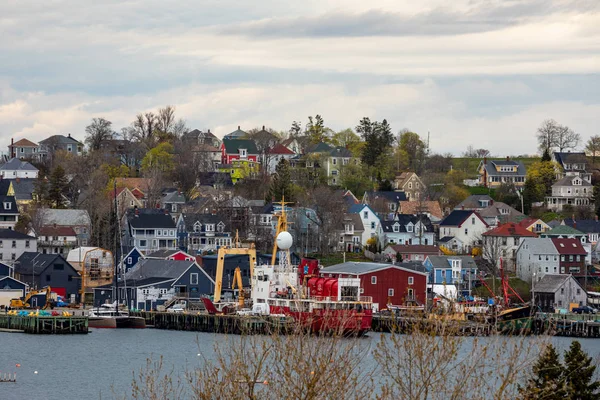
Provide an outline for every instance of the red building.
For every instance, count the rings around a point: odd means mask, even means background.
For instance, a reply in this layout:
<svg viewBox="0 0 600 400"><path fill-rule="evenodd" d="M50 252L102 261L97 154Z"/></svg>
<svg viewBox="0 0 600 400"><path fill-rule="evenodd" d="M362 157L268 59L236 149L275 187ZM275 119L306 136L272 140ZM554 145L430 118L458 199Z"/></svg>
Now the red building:
<svg viewBox="0 0 600 400"><path fill-rule="evenodd" d="M347 262L321 269L321 277L338 277L342 278L357 277L361 279L361 296L371 296L375 309L384 309L389 302L393 305L405 305L415 301L420 304L425 304L426 298L427 273L425 268L419 263L394 264L364 262Z"/></svg>
<svg viewBox="0 0 600 400"><path fill-rule="evenodd" d="M585 276L585 260L587 253L585 249L584 249L580 240L571 238L551 238L552 241L560 256L559 265L561 274L571 274L575 276Z"/></svg>
<svg viewBox="0 0 600 400"><path fill-rule="evenodd" d="M182 261L195 261L196 259L195 257L181 250L170 250L159 250L147 255L146 258L153 259L173 260Z"/></svg>
<svg viewBox="0 0 600 400"><path fill-rule="evenodd" d="M223 141L221 145L221 160L222 164L231 164L235 160L242 160L254 162L258 161L259 154L256 145L254 141L250 139L229 139Z"/></svg>

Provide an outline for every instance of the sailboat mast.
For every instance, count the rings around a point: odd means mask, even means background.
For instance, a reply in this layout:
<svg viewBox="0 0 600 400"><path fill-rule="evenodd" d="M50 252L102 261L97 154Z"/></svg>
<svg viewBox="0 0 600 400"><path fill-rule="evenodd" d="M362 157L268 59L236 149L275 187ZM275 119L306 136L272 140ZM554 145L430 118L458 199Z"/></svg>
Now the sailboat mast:
<svg viewBox="0 0 600 400"><path fill-rule="evenodd" d="M114 244L115 254L117 251L117 246L118 224L117 199L117 195L116 178L113 182L114 206L114 216L115 220L114 221L115 225L114 240ZM114 261L114 271L115 293L115 297L116 301L115 306L115 310L118 316L119 297L118 274L117 257L113 257Z"/></svg>

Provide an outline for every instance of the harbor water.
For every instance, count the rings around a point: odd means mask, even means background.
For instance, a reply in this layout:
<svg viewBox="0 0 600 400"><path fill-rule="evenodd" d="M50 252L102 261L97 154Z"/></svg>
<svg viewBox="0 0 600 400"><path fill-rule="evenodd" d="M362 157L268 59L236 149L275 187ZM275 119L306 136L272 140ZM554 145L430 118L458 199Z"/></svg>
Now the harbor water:
<svg viewBox="0 0 600 400"><path fill-rule="evenodd" d="M162 355L164 368L180 375L198 365L202 359L198 352L210 359L216 342L225 342L226 336L220 334L157 330L153 329L136 330L116 329L99 330L93 329L89 335L32 335L16 333L0 333L0 373L17 372L17 383L0 383L1 398L5 400L32 398L37 400L74 399L100 399L127 398L130 393L133 374L145 366L148 358L157 359ZM597 357L600 353L600 339L580 339L582 346L590 355ZM561 349L566 349L574 339L556 337L551 340ZM362 340L374 342L380 334L372 333ZM536 340L524 338L519 340ZM367 363L374 360L365 359Z"/></svg>

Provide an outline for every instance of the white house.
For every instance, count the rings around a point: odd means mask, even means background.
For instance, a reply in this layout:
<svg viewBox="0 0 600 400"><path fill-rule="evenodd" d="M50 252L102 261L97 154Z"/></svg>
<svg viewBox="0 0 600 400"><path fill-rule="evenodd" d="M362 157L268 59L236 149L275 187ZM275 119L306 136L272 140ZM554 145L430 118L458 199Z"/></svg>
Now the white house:
<svg viewBox="0 0 600 400"><path fill-rule="evenodd" d="M175 223L169 214L152 212L154 210L146 210L146 212L142 212L137 208L133 215L129 216L127 233L128 245L136 247L146 254L159 250L171 250L176 249L177 241L177 232Z"/></svg>
<svg viewBox="0 0 600 400"><path fill-rule="evenodd" d="M440 222L439 235L441 239L455 238L464 245L462 247L462 252L466 253L470 252L472 248L481 244L481 238L483 233L489 230L489 226L484 220L476 211L468 210L454 210L445 218Z"/></svg>
<svg viewBox="0 0 600 400"><path fill-rule="evenodd" d="M555 274L559 274L560 259L558 251L550 238L523 238L516 254L516 272L519 279L529 282L531 282L535 273L536 279L541 279L546 273Z"/></svg>
<svg viewBox="0 0 600 400"><path fill-rule="evenodd" d="M24 252L37 252L37 242L36 238L10 229L0 229L0 262L7 264L7 265L12 266L15 260L19 258Z"/></svg>
<svg viewBox="0 0 600 400"><path fill-rule="evenodd" d="M370 206L366 204L355 204L349 207L348 213L353 214L359 214L361 220L365 231L362 232L362 237L361 242L363 246L367 245L367 240L373 237L378 237L381 232L381 222L379 218L376 213L372 210Z"/></svg>
<svg viewBox="0 0 600 400"><path fill-rule="evenodd" d="M435 235L433 226L429 218L424 215L419 216L403 214L396 214L393 220L389 221L381 221L381 230L380 241L383 246L390 244L417 245L433 245Z"/></svg>
<svg viewBox="0 0 600 400"><path fill-rule="evenodd" d="M561 211L565 205L578 206L584 206L588 207L592 205L593 187L590 182L579 176L574 176L568 175L559 180L552 185L552 194L545 199L549 209L556 211Z"/></svg>
<svg viewBox="0 0 600 400"><path fill-rule="evenodd" d="M38 174L39 170L33 166L33 165L26 161L21 160L17 158L12 158L0 167L0 175L6 179L25 178L38 178Z"/></svg>

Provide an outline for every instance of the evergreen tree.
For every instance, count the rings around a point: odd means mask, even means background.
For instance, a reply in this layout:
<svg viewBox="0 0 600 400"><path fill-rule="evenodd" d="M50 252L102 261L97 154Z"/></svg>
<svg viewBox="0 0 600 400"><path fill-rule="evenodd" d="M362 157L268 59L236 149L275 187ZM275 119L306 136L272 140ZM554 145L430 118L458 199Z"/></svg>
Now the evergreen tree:
<svg viewBox="0 0 600 400"><path fill-rule="evenodd" d="M64 198L63 196L67 189L68 185L68 180L65 171L61 165L57 165L52 172L50 176L48 193L47 200L56 208L60 208L63 206Z"/></svg>
<svg viewBox="0 0 600 400"><path fill-rule="evenodd" d="M569 399L578 400L589 400L600 398L600 381L594 381L594 374L596 366L592 364L592 357L588 357L586 353L581 348L579 341L573 341L569 350L565 352L565 361L567 392Z"/></svg>
<svg viewBox="0 0 600 400"><path fill-rule="evenodd" d="M277 165L275 174L273 175L268 194L267 201L280 201L285 194L286 199L292 201L292 195L293 197L289 163L287 160L282 158Z"/></svg>
<svg viewBox="0 0 600 400"><path fill-rule="evenodd" d="M361 120L356 128L357 133L359 133L365 142L362 152L362 162L369 166L374 166L381 155L387 153L393 143L394 139L390 126L385 118L381 123L377 122L371 122L369 118L366 117Z"/></svg>
<svg viewBox="0 0 600 400"><path fill-rule="evenodd" d="M525 388L520 388L519 391L523 399L531 400L536 399L544 399L553 400L564 399L566 394L564 379L564 368L559 359L559 355L553 345L548 345L544 351L540 355L533 367L533 376L529 379Z"/></svg>
<svg viewBox="0 0 600 400"><path fill-rule="evenodd" d="M542 156L541 160L542 162L551 161L551 157L549 153L548 149L545 149Z"/></svg>
<svg viewBox="0 0 600 400"><path fill-rule="evenodd" d="M40 177L33 183L34 189L34 199L37 203L41 205L45 205L47 201L49 188L48 181L46 177Z"/></svg>

